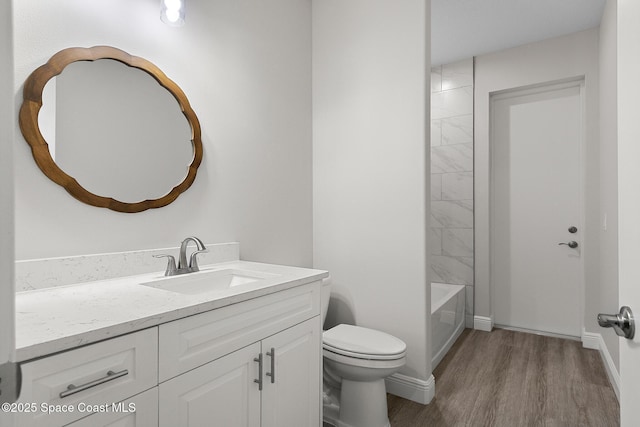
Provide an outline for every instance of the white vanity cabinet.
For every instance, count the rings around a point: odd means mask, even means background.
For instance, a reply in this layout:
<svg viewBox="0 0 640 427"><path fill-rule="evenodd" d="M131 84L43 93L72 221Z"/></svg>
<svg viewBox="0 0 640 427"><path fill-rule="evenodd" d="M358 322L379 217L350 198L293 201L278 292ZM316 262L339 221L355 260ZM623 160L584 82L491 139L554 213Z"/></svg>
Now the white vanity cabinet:
<svg viewBox="0 0 640 427"><path fill-rule="evenodd" d="M299 427L320 425L321 331L319 312L320 283L306 285L173 322L160 326L160 378L159 395L159 427L189 427L218 425L228 427Z"/></svg>
<svg viewBox="0 0 640 427"><path fill-rule="evenodd" d="M35 405L31 411L12 414L11 427L189 427L194 426L317 427L321 425L321 336L320 303L321 281L316 281L273 292L263 291L248 299L244 297L225 301L225 305L125 335L27 361L21 364L23 378L20 398L16 405Z"/></svg>

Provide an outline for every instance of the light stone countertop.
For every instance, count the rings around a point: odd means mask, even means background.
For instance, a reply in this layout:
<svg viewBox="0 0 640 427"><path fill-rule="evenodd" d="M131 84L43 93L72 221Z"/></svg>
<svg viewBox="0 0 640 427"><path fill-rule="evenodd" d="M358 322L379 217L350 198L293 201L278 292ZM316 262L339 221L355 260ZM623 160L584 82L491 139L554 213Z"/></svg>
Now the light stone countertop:
<svg viewBox="0 0 640 427"><path fill-rule="evenodd" d="M254 298L313 282L328 277L328 272L320 270L251 262L241 260L201 266L201 272L219 269L238 269L267 273L274 276L239 286L192 295L178 293L139 284L161 278L164 272L159 272L16 293L16 358L20 362L121 335ZM191 277L202 273L190 273Z"/></svg>

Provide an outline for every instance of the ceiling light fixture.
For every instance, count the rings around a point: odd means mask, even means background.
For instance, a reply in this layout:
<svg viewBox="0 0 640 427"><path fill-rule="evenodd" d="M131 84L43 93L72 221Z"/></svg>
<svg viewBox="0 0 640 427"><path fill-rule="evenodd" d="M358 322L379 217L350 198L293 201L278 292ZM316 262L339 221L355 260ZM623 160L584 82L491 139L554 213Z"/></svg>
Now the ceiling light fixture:
<svg viewBox="0 0 640 427"><path fill-rule="evenodd" d="M184 25L185 19L185 0L160 0L161 4L161 19L165 24L176 27Z"/></svg>

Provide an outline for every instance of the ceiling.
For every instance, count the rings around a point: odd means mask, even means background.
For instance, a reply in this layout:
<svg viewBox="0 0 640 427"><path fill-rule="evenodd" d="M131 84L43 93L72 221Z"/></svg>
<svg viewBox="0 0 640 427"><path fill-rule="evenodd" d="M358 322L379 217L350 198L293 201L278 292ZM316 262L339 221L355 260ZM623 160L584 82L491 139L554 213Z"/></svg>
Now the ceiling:
<svg viewBox="0 0 640 427"><path fill-rule="evenodd" d="M431 0L432 34L432 65L439 65L532 42L585 30L599 25L606 0Z"/></svg>

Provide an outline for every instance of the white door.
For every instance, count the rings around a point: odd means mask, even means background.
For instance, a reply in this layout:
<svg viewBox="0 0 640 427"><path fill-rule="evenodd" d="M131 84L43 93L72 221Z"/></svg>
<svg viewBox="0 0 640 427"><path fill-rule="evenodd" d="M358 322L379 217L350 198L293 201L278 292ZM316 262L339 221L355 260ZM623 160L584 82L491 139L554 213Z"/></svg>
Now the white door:
<svg viewBox="0 0 640 427"><path fill-rule="evenodd" d="M255 343L228 355L160 384L159 389L159 427L207 427L214 426L237 427L257 427L261 425L260 415L261 398L258 385L253 381L259 378L259 366L254 360L260 353L260 343Z"/></svg>
<svg viewBox="0 0 640 427"><path fill-rule="evenodd" d="M582 222L582 200L580 147L583 135L581 80L491 95L491 149L492 155L491 202L491 274L495 325L569 336L580 337L582 328L581 303L583 290L581 248L583 231Z"/></svg>
<svg viewBox="0 0 640 427"><path fill-rule="evenodd" d="M262 401L262 427L305 427L318 426L322 417L320 411L320 381L321 377L320 366L321 351L320 346L321 339L320 320L316 317L279 333L262 341L262 352L266 355L265 364L265 374Z"/></svg>
<svg viewBox="0 0 640 427"><path fill-rule="evenodd" d="M628 306L634 311L637 323L640 312L640 110L637 103L640 98L640 86L638 80L640 73L640 25L640 3L636 0L618 0L618 165L619 207L619 303ZM640 425L640 332L636 332L634 340L620 339L620 387L621 423L622 427L630 427Z"/></svg>

